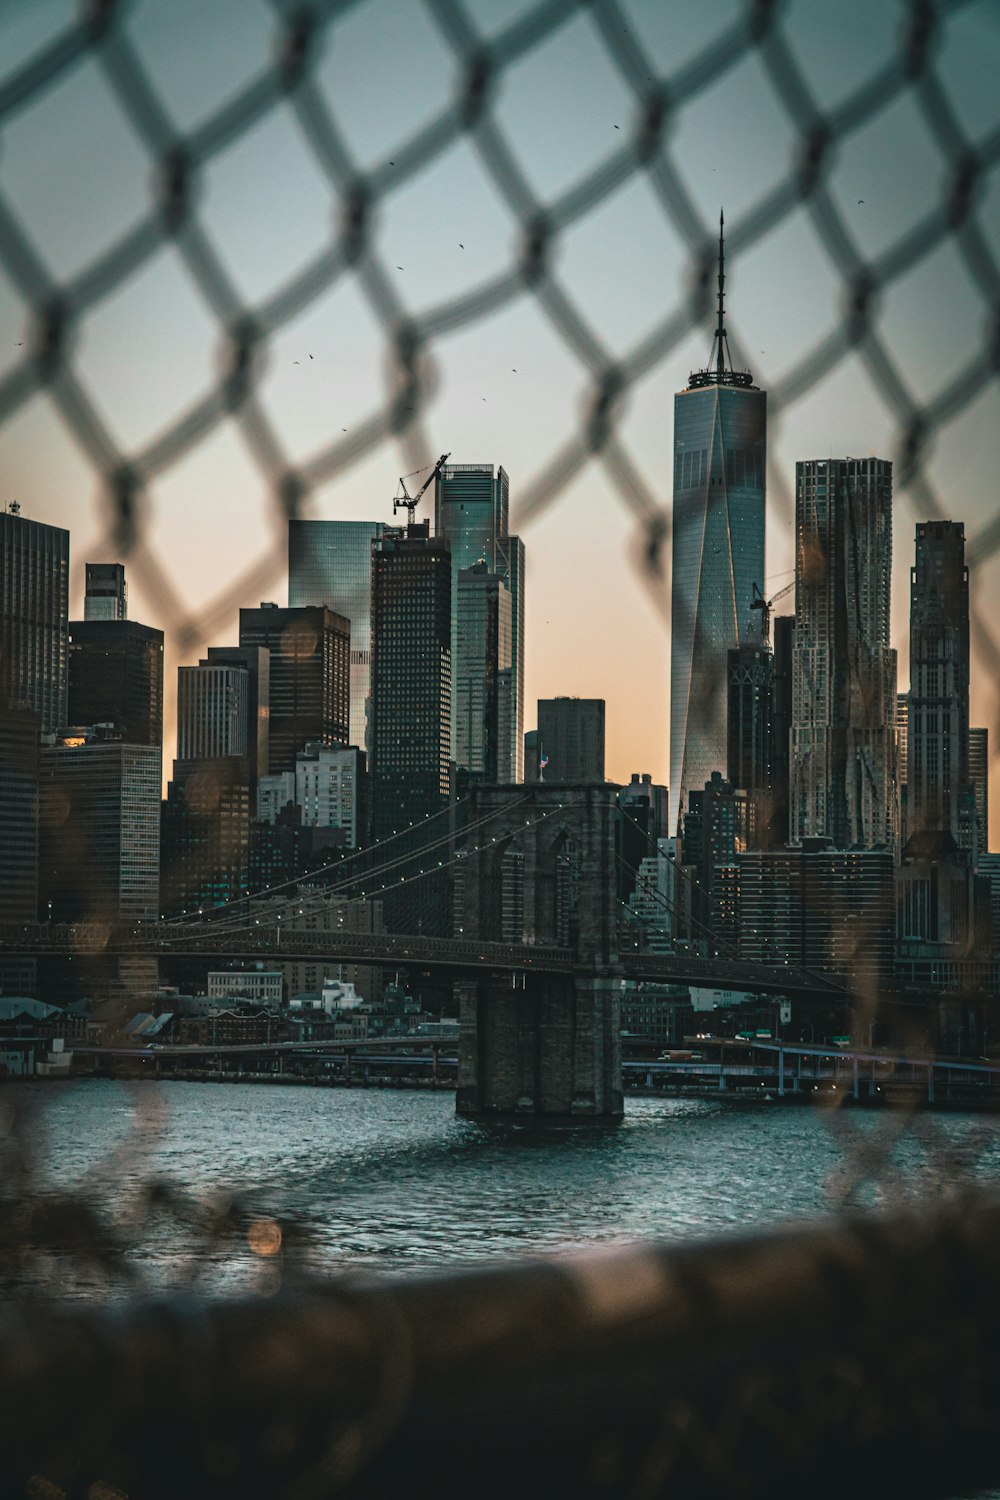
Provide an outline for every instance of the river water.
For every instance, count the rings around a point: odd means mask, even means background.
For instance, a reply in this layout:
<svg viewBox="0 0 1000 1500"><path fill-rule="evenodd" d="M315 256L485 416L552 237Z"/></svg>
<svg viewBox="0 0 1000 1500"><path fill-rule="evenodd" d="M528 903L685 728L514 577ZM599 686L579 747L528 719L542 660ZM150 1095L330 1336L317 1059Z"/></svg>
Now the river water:
<svg viewBox="0 0 1000 1500"><path fill-rule="evenodd" d="M494 1127L456 1119L452 1092L155 1082L130 1084L88 1079L77 1083L13 1086L2 1097L3 1108L16 1110L38 1148L34 1180L47 1188L82 1193L129 1246L128 1259L148 1288L161 1289L195 1277L206 1290L271 1289L279 1261L253 1253L255 1227L273 1220L314 1271L354 1268L423 1271L601 1242L717 1234L772 1222L809 1219L830 1212L856 1160L857 1143L883 1143L899 1117L753 1102L628 1098L624 1123L616 1127ZM919 1115L899 1139L875 1186L861 1189L860 1202L878 1202L895 1193L933 1195L964 1173L1000 1178L1000 1121L991 1117ZM56 1277L61 1293L87 1297L100 1288L85 1266L40 1257L40 1273ZM172 1184L166 1201L155 1213L143 1205L150 1182Z"/></svg>

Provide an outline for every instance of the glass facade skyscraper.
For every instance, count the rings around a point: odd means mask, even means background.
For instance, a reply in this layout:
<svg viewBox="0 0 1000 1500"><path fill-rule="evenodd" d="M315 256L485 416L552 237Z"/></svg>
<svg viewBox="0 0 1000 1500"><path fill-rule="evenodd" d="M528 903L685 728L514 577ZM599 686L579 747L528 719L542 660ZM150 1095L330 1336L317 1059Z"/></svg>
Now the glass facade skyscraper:
<svg viewBox="0 0 1000 1500"><path fill-rule="evenodd" d="M523 780L524 594L525 553L522 539L509 535L509 478L502 466L480 463L444 465L435 482L435 535L447 539L451 549L453 570L452 620L453 680L466 675L462 666L464 648L459 624L458 603L458 575L484 561L488 572L501 578L510 594L511 647L509 671L500 684L508 699L501 707L500 720L508 747L500 752L500 764L509 766L509 780ZM458 765L464 764L458 749L456 718L451 749Z"/></svg>
<svg viewBox="0 0 1000 1500"><path fill-rule="evenodd" d="M385 527L382 521L294 520L289 521L288 544L289 582L289 607L324 604L351 622L350 681L350 743L364 749L368 743L367 724L371 686L371 543L383 534Z"/></svg>
<svg viewBox="0 0 1000 1500"><path fill-rule="evenodd" d="M753 385L751 373L732 369L723 317L724 258L720 231L719 308L713 364L691 375L688 386L674 397L674 428L670 778L678 819L684 814L691 791L701 791L714 772L723 772L727 764L727 653L741 644L756 619L751 607L755 582L763 591L765 576L766 393Z"/></svg>

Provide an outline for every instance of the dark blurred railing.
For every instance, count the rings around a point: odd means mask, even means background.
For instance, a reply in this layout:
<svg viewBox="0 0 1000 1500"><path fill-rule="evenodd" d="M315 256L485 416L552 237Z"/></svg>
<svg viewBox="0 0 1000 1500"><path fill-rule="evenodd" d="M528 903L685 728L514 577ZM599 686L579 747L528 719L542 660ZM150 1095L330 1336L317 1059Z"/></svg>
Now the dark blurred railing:
<svg viewBox="0 0 1000 1500"><path fill-rule="evenodd" d="M0 1404L5 1420L0 1466L4 1494L42 1496L214 1497L433 1494L444 1496L583 1495L700 1497L950 1496L1000 1481L1000 1201L969 1196L931 1213L863 1218L713 1244L620 1246L527 1264L424 1280L338 1280L252 1301L202 1303L180 1299L104 1309L20 1303L0 1319Z"/></svg>

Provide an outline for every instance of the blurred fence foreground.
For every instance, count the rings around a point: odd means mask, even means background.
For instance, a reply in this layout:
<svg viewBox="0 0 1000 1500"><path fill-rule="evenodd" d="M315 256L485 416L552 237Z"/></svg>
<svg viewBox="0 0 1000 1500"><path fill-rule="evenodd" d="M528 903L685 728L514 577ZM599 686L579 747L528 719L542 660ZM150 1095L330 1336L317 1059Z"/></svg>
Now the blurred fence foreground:
<svg viewBox="0 0 1000 1500"><path fill-rule="evenodd" d="M36 1497L309 1496L348 1494L715 1496L953 1496L1000 1479L1000 1293L995 1254L1000 1202L964 1198L932 1215L871 1218L695 1247L622 1246L509 1268L419 1281L344 1280L253 1302L133 1304L118 1312L24 1304L5 1310L0 1328L0 1395L6 1426L0 1466L4 1493Z"/></svg>

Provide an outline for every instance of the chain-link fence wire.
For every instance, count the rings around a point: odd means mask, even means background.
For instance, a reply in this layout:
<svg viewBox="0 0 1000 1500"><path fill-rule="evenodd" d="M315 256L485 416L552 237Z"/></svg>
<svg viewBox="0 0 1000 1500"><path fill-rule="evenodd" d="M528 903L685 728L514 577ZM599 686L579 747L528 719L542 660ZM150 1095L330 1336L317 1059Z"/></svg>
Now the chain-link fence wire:
<svg viewBox="0 0 1000 1500"><path fill-rule="evenodd" d="M803 208L839 275L843 316L817 343L804 328L801 359L767 395L772 433L790 410L854 353L861 359L897 431L895 484L923 519L945 512L925 463L942 432L998 377L1000 269L978 214L1000 151L1000 118L976 140L970 138L935 62L951 24L966 5L917 0L900 9L899 46L833 109L823 109L788 41L789 5L751 0L679 68L663 70L615 0L540 0L489 40L478 27L478 8L452 0L424 0L424 9L455 58L459 86L429 123L366 171L355 160L334 106L316 83L316 60L361 0L272 1L276 32L274 61L187 134L175 127L157 82L129 34L129 6L116 0L89 0L79 17L0 86L0 129L91 58L148 160L157 193L142 220L67 281L52 277L7 195L0 195L0 263L31 312L31 338L23 356L0 382L0 421L8 421L43 389L92 465L106 498L107 548L130 558L169 632L189 651L282 572L273 547L193 614L185 608L168 572L144 541L151 517L147 489L231 418L237 423L270 494L277 522L298 514L306 497L397 437L416 465L429 453L422 421L435 387L437 341L527 298L587 378L590 394L577 431L519 490L515 523L522 528L554 504L589 462L602 465L620 502L642 523L642 569L656 579L670 518L663 496L652 492L621 431L626 398L712 313L717 250L714 225L705 224L687 189L668 138L686 112L754 52L798 143L791 170L726 229L730 266ZM173 245L215 319L223 348L219 379L138 451L127 452L115 441L74 361L74 344L88 319L167 245ZM243 300L199 208L199 186L213 159L285 105L293 111L337 208L340 230L325 249L260 303ZM377 208L428 172L463 137L471 143L502 205L522 228L521 251L506 270L416 318L407 313L390 276L375 224ZM501 123L496 104L505 75L583 12L635 102L635 117L617 146L555 199L540 200ZM275 336L310 305L352 276L391 353L384 401L367 418L295 465L259 392L265 357ZM617 360L556 266L559 240L639 176L647 183L689 263L689 289ZM870 262L831 192L829 179L837 150L904 98L912 100L949 169L939 201ZM880 321L887 292L947 242L954 244L982 302L983 335L962 366L928 400L918 400ZM982 666L995 674L1000 655L994 623L979 610L973 624ZM973 564L992 554L1000 535L999 513L980 527L969 547ZM792 509L785 477L774 464L768 477L787 513Z"/></svg>
<svg viewBox="0 0 1000 1500"><path fill-rule="evenodd" d="M433 452L424 421L438 382L438 342L520 302L529 305L586 379L589 393L576 431L518 490L514 525L522 530L554 508L589 463L601 466L616 497L639 525L638 574L660 598L670 503L652 491L624 433L628 398L698 330L713 323L717 227L705 222L685 183L670 137L687 112L753 53L797 142L792 169L726 226L730 267L797 214L804 213L837 272L843 315L828 333L802 328L802 355L767 395L771 436L803 399L848 360L859 359L895 429L895 485L920 520L948 513L927 469L936 444L986 391L1000 392L1000 270L980 215L1000 151L1000 108L990 128L971 139L939 67L941 49L964 4L914 0L901 8L898 46L832 108L822 106L788 39L793 6L754 0L714 31L695 54L675 68L651 56L617 0L539 0L489 38L480 28L480 10L460 0L422 0L422 9L455 59L458 86L427 124L362 170L336 107L317 82L317 60L349 15L375 0L272 0L275 40L273 60L190 131L179 130L130 32L128 4L91 0L78 17L0 84L0 132L87 61L93 63L148 163L157 191L142 218L71 277L61 280L47 268L9 194L0 189L0 266L31 312L24 353L0 380L0 424L14 419L43 392L91 466L104 499L106 548L127 560L181 651L189 652L282 574L283 549L267 545L249 569L191 612L149 539L155 508L150 489L227 423L235 423L269 494L276 528L300 513L311 495L396 441L411 469ZM127 451L112 435L74 355L89 319L169 246L173 247L213 316L223 350L218 379L137 451ZM250 304L242 295L205 218L198 188L213 160L284 107L293 112L337 211L338 230L326 247L262 300ZM506 269L414 318L398 295L376 227L377 209L427 174L462 140L475 151L499 203L521 228L520 249ZM583 13L636 106L614 147L557 196L543 201L496 108L504 77ZM261 388L267 355L277 336L309 308L349 279L357 287L390 353L384 397L366 418L293 463ZM655 197L665 226L687 257L687 286L622 357L615 357L558 266L559 243L625 186L641 178ZM872 259L866 257L830 186L837 150L904 100L911 101L948 168L939 200ZM961 366L926 399L919 398L881 320L887 294L944 246L953 246L981 303L983 333ZM994 680L1000 667L999 626L979 600L972 623L978 671ZM1000 543L1000 509L970 538L969 562L985 562ZM786 515L793 509L786 476L772 462L768 484Z"/></svg>

